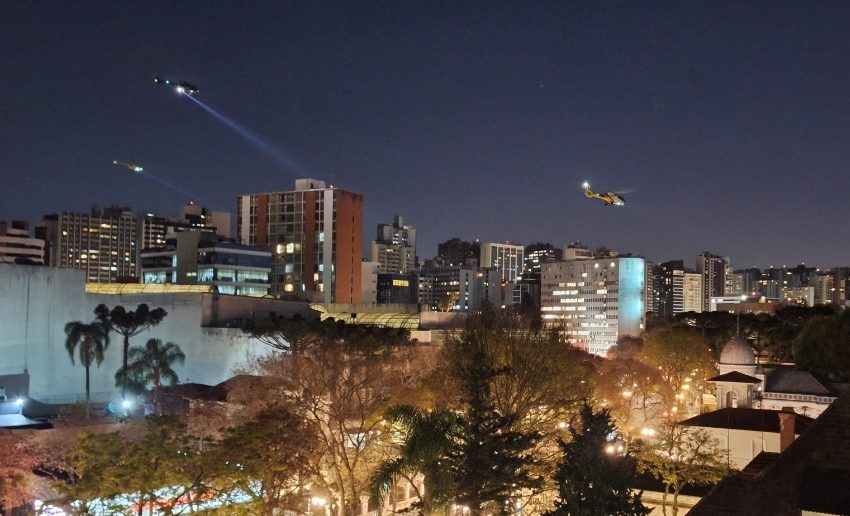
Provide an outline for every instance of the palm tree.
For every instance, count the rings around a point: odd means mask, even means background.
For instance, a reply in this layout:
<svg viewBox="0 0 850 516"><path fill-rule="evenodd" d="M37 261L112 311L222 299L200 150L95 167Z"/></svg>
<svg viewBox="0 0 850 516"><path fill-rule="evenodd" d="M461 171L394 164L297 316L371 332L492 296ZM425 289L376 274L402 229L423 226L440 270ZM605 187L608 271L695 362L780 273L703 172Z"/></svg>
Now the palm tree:
<svg viewBox="0 0 850 516"><path fill-rule="evenodd" d="M168 312L161 308L150 309L147 304L138 304L135 311L127 311L121 304L110 309L106 305L100 304L95 309L96 317L106 328L123 336L123 357L122 366L116 374L116 385L121 386L123 399L131 379L124 375L130 371L128 366L130 338L137 335L162 322Z"/></svg>
<svg viewBox="0 0 850 516"><path fill-rule="evenodd" d="M145 347L134 347L129 350L129 356L133 361L126 371L118 371L127 375L138 373L145 386L151 385L153 389L153 394L155 413L159 415L159 404L158 393L161 385L170 385L178 382L178 376L171 366L176 363L184 364L185 360L185 355L177 344L170 342L164 343L159 339L152 338L147 341Z"/></svg>
<svg viewBox="0 0 850 516"><path fill-rule="evenodd" d="M79 362L85 368L86 410L88 418L88 406L90 399L90 367L95 363L98 367L103 361L105 352L109 343L108 329L100 321L87 324L79 321L66 323L65 330L66 337L65 346L73 365L75 364L74 353L78 350Z"/></svg>
<svg viewBox="0 0 850 516"><path fill-rule="evenodd" d="M417 505L425 516L448 505L452 498L452 478L447 465L440 462L451 450L461 425L460 419L454 412L447 410L426 411L407 405L398 405L389 408L384 415L403 435L399 456L382 464L370 479L371 495L376 499L381 499L391 491L398 481L404 478L411 479L418 474L423 474L425 487L424 492L415 486L419 500Z"/></svg>

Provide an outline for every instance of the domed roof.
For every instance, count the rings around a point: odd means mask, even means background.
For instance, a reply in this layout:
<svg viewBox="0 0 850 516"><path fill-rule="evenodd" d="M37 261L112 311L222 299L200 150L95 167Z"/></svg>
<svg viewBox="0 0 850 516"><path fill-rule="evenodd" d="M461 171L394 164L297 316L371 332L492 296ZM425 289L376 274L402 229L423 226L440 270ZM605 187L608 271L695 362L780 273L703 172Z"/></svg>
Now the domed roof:
<svg viewBox="0 0 850 516"><path fill-rule="evenodd" d="M750 365L755 365L755 358L753 349L748 342L739 335L734 335L724 346L721 352L719 362L721 364Z"/></svg>

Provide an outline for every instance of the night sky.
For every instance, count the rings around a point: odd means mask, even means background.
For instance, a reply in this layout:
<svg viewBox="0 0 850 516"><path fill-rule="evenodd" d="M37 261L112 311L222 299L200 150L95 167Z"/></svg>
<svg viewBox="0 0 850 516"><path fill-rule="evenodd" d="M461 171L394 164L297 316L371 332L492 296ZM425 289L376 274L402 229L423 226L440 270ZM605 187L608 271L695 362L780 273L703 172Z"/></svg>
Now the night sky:
<svg viewBox="0 0 850 516"><path fill-rule="evenodd" d="M129 205L138 212L175 213L190 196L216 209L234 212L237 194L291 189L295 177L314 177L365 194L365 237L374 238L374 226L398 213L419 230L419 256L433 256L438 242L455 236L486 241L549 241L558 246L576 240L643 255L657 262L681 257L691 264L702 249L731 257L734 267L810 264L826 267L850 262L850 2L439 2L114 2L6 1L0 6L0 219L38 220L43 214L65 210L87 211L92 203ZM151 82L154 74L199 85L201 100L274 145L277 157L246 141L189 100ZM584 198L580 186L586 178L599 190L628 190L626 207L607 207ZM134 161L175 188L112 166L112 160Z"/></svg>

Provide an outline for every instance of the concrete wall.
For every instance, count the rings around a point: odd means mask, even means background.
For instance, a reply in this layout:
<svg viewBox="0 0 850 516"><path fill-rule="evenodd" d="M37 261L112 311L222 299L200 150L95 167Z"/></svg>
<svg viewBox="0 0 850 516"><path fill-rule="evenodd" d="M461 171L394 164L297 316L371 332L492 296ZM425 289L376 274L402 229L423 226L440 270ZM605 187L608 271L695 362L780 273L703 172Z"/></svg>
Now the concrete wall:
<svg viewBox="0 0 850 516"><path fill-rule="evenodd" d="M743 469L756 456L762 451L779 453L780 449L780 438L779 433L715 428L703 428L721 442L719 447L728 456L730 465L736 469Z"/></svg>
<svg viewBox="0 0 850 516"><path fill-rule="evenodd" d="M203 327L205 294L87 295L84 290L85 272L45 267L33 267L2 264L0 268L0 375L20 374L27 370L30 376L29 396L47 402L65 402L84 398L84 369L78 364L72 365L65 347L64 325L71 321L91 322L94 308L102 302L111 308L120 304L131 310L141 303L163 308L169 313L161 325L131 339L131 346L141 346L150 338L158 338L178 344L187 356L185 365L175 367L181 382L216 384L232 376L233 369L260 355L268 353L270 349L236 329ZM115 397L114 374L121 364L121 337L113 333L106 357L100 367L91 369L91 391L94 400L105 400Z"/></svg>
<svg viewBox="0 0 850 516"><path fill-rule="evenodd" d="M203 300L204 311L202 325L207 326L221 325L239 318L249 319L266 317L271 313L289 317L299 314L306 319L315 320L319 318L319 313L309 308L309 302L291 301L277 299L240 296L218 295L220 296L204 295Z"/></svg>

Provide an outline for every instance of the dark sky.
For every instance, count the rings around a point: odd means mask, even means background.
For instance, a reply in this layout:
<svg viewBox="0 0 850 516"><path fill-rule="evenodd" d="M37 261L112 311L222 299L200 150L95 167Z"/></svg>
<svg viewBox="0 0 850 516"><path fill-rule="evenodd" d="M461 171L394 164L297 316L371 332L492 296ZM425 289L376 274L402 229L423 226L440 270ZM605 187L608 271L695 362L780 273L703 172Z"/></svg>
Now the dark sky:
<svg viewBox="0 0 850 516"><path fill-rule="evenodd" d="M86 210L92 203L129 205L138 211L174 213L189 196L110 165L113 159L137 161L157 177L208 201L212 209L233 211L238 193L291 189L295 177L316 177L366 195L365 235L372 239L375 224L399 213L420 230L419 256L433 256L437 242L456 236L487 241L550 241L559 246L575 240L641 254L658 261L681 258L691 263L702 249L729 256L736 267L805 263L826 266L850 263L850 2L805 1L787 2L404 2L376 2L60 2L3 1L0 6L0 217L36 220L49 211ZM152 84L153 73L199 85L198 98L264 138L302 167L288 167L244 140L186 99ZM580 185L587 178L598 190L629 190L626 207L606 207L583 198Z"/></svg>

